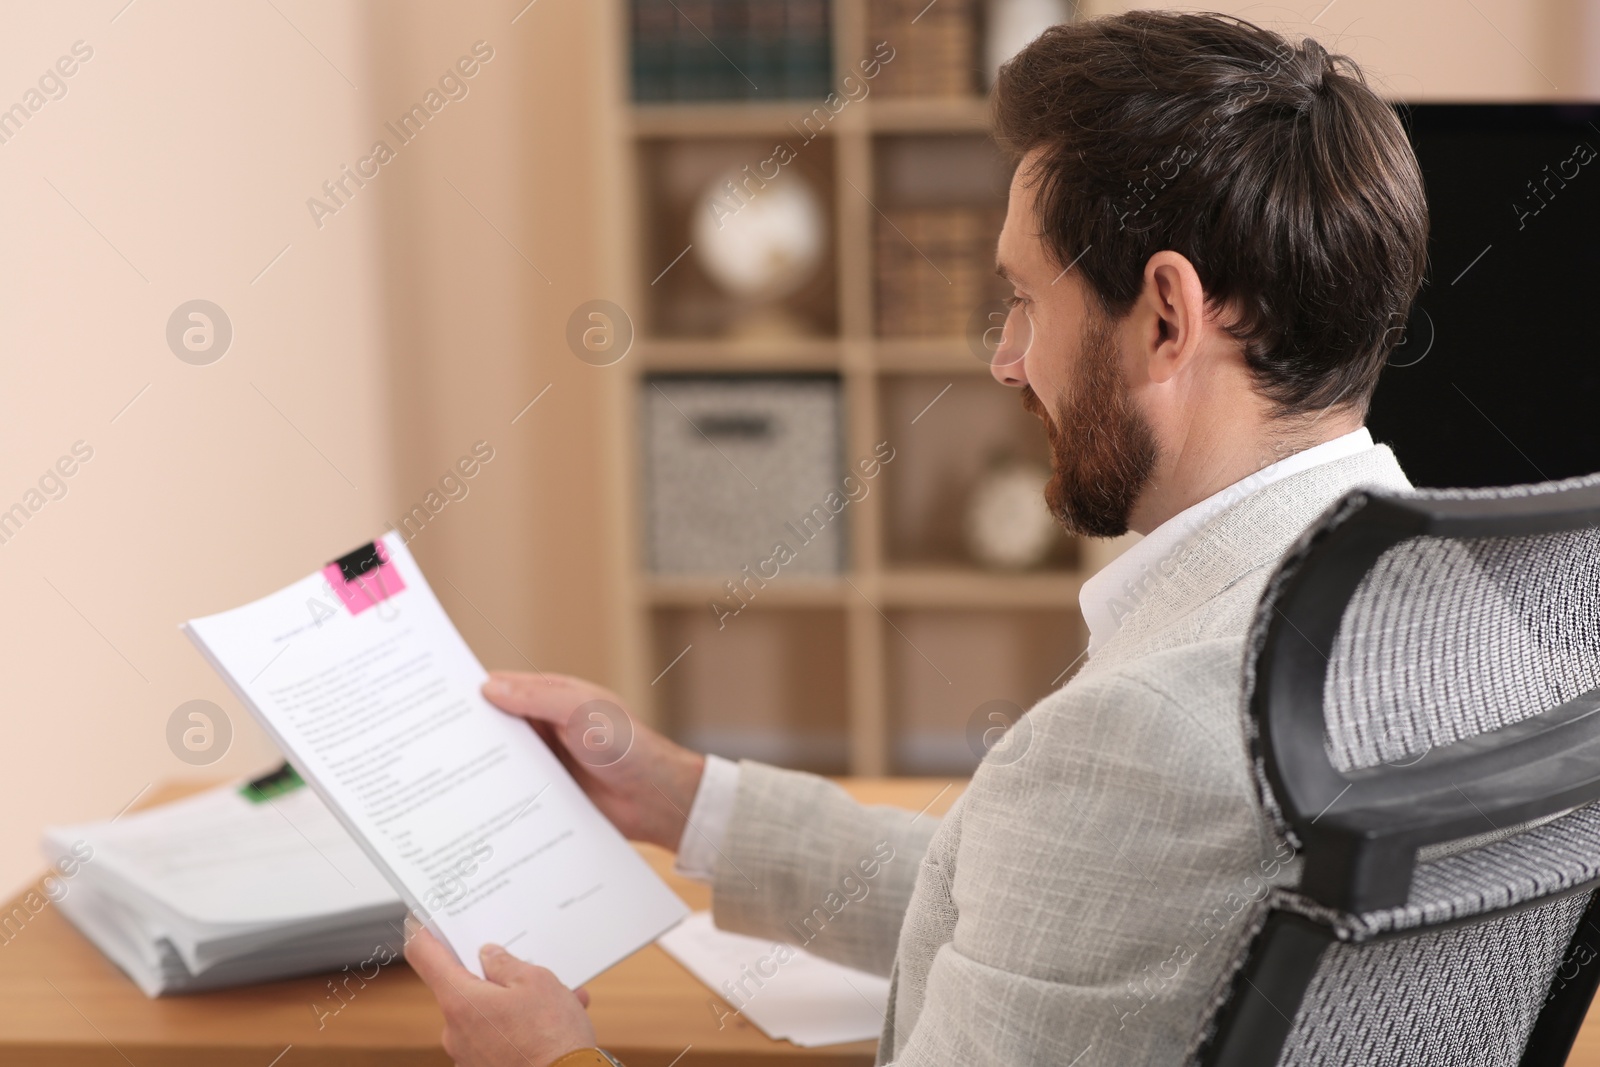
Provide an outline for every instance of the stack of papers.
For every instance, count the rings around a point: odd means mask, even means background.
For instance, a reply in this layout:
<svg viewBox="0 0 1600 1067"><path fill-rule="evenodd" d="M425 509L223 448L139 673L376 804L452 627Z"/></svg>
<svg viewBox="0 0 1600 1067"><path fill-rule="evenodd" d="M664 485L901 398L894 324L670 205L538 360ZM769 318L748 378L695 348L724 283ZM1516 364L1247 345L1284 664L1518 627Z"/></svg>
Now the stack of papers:
<svg viewBox="0 0 1600 1067"><path fill-rule="evenodd" d="M149 996L211 989L392 960L403 950L405 908L395 891L315 793L288 772L276 777L280 793L239 784L213 789L174 803L104 821L46 829L42 848L51 864L71 855L77 865L72 877L59 881L59 910Z"/></svg>
<svg viewBox="0 0 1600 1067"><path fill-rule="evenodd" d="M774 1040L787 1040L805 1048L879 1038L884 1025L889 989L889 980L819 958L791 945L716 930L709 912L696 912L658 940L661 947L725 1001L733 1009L717 1015L725 1026L736 1015L743 1016Z"/></svg>

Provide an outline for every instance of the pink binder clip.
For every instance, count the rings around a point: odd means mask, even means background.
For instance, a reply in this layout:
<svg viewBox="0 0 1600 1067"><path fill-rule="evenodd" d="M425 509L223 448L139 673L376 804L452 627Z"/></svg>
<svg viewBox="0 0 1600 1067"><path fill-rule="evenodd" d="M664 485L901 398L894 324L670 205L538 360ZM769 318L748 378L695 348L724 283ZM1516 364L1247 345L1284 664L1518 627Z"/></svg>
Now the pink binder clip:
<svg viewBox="0 0 1600 1067"><path fill-rule="evenodd" d="M397 569L390 560L381 542L371 542L326 566L323 573L335 594L352 615L357 615L404 590L405 585Z"/></svg>

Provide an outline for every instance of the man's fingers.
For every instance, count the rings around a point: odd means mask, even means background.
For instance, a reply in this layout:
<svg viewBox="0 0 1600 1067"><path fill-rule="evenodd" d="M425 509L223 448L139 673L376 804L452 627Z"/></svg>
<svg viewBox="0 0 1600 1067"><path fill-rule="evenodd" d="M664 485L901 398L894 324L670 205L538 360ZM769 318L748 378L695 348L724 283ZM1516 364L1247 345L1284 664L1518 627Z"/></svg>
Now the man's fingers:
<svg viewBox="0 0 1600 1067"><path fill-rule="evenodd" d="M534 721L545 721L560 725L570 711L571 691L571 680L562 675L542 676L518 672L493 672L482 688L484 697L504 711Z"/></svg>
<svg viewBox="0 0 1600 1067"><path fill-rule="evenodd" d="M550 970L523 961L500 946L486 943L480 950L480 960L487 979L501 986L528 986L556 988L563 988Z"/></svg>
<svg viewBox="0 0 1600 1067"><path fill-rule="evenodd" d="M418 929L407 943L404 954L408 963L442 1002L445 998L463 994L470 984L480 982L477 977L460 965L449 949L425 929Z"/></svg>
<svg viewBox="0 0 1600 1067"><path fill-rule="evenodd" d="M582 1007L587 1009L590 1003L590 995L585 987L580 987L572 991L574 995Z"/></svg>

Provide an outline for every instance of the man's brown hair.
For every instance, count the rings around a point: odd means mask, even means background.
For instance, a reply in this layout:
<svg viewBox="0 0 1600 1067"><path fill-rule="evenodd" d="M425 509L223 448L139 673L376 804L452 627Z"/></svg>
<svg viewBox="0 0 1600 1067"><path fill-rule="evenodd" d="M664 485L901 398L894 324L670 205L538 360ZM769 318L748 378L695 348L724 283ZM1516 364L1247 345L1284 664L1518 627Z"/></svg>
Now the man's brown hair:
<svg viewBox="0 0 1600 1067"><path fill-rule="evenodd" d="M1425 269L1428 216L1420 171L1397 114L1367 86L1357 65L1308 38L1295 46L1273 32L1229 16L1139 11L1050 28L1000 69L995 91L996 136L1015 159L1042 149L1033 178L1042 240L1059 269L1074 265L1106 313L1119 319L1134 306L1149 256L1170 248L1192 261L1211 305L1233 309L1224 322L1239 342L1259 388L1282 417L1335 406L1365 410L1387 355L1398 341Z"/></svg>

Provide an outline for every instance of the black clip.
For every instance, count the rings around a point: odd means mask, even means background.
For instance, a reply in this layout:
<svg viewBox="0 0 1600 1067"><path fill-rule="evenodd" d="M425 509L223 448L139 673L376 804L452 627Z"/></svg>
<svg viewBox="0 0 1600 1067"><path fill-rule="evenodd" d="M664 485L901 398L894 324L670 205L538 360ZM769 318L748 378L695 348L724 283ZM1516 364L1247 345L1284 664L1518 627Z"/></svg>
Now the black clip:
<svg viewBox="0 0 1600 1067"><path fill-rule="evenodd" d="M354 582L362 575L379 568L383 562L376 543L370 542L336 561L345 582Z"/></svg>

